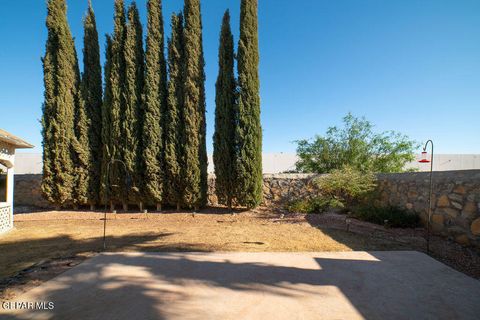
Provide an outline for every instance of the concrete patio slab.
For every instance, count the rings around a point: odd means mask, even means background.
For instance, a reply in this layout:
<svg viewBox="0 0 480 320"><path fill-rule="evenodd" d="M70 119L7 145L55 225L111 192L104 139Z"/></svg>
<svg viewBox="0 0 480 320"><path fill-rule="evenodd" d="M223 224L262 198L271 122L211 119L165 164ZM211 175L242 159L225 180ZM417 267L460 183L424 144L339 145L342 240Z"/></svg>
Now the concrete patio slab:
<svg viewBox="0 0 480 320"><path fill-rule="evenodd" d="M456 271L424 254L416 252L328 252L324 253L104 253L91 259L19 297L15 302L45 302L43 310L16 310L0 316L11 319L234 319L480 319L480 282ZM12 307L12 301L5 307Z"/></svg>

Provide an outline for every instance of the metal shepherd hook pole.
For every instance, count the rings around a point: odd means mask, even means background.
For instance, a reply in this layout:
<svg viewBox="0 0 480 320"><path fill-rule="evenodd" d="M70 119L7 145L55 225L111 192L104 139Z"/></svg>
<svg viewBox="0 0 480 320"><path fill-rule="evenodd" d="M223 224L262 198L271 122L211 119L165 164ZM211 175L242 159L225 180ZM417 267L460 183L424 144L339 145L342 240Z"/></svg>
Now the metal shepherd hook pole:
<svg viewBox="0 0 480 320"><path fill-rule="evenodd" d="M433 182L432 178L433 172L433 163L434 145L432 140L428 140L425 144L423 150L423 154L425 158L419 161L422 163L426 163L430 162L430 170L429 203L428 212L427 229L427 253L431 252L430 251L430 234L431 220L432 208L433 186ZM426 151L429 143L431 144L431 156L430 161L426 159Z"/></svg>

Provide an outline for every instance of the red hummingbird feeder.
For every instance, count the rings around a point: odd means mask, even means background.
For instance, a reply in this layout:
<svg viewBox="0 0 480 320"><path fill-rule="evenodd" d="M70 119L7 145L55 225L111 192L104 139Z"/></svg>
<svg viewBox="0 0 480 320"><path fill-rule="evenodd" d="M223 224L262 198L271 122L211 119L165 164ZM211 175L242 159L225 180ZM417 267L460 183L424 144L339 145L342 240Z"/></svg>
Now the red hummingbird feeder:
<svg viewBox="0 0 480 320"><path fill-rule="evenodd" d="M430 163L430 160L427 159L427 152L425 151L422 152L422 157L420 161L419 159L419 163Z"/></svg>

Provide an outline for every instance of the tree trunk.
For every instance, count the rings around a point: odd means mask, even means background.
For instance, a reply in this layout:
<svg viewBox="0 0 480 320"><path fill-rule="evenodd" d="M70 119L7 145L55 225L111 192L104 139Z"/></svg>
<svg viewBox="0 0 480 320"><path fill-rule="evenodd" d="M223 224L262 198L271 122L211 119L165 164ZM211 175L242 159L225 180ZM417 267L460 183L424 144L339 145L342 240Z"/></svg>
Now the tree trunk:
<svg viewBox="0 0 480 320"><path fill-rule="evenodd" d="M123 211L127 212L128 210L128 203L123 202L125 203L121 204L123 205Z"/></svg>
<svg viewBox="0 0 480 320"><path fill-rule="evenodd" d="M159 203L157 203L157 212L161 212L162 210L162 205Z"/></svg>
<svg viewBox="0 0 480 320"><path fill-rule="evenodd" d="M93 204L90 204L90 211L95 211L95 204L91 203Z"/></svg>
<svg viewBox="0 0 480 320"><path fill-rule="evenodd" d="M114 205L113 201L110 201L110 210L112 213L115 209L115 205Z"/></svg>
<svg viewBox="0 0 480 320"><path fill-rule="evenodd" d="M180 211L181 209L180 203L177 203L177 211Z"/></svg>

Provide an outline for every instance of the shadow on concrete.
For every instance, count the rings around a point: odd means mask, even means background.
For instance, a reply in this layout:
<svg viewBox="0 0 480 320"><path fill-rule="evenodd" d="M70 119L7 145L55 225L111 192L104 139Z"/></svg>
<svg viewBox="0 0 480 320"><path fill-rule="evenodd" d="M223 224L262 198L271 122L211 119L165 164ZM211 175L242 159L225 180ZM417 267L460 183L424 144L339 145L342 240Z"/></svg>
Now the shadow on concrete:
<svg viewBox="0 0 480 320"><path fill-rule="evenodd" d="M68 265L58 270L57 266L69 263L74 260L81 261L95 253L103 251L103 236L80 240L74 238L70 235L60 235L55 237L0 243L0 293L11 284L23 284L29 281L45 281L68 269ZM174 234L165 232L158 234L153 233L147 234L132 234L120 236L106 236L107 251L142 251L183 252L205 252L210 251L203 244L187 243L166 243L159 242L153 247L144 248L143 244L165 238Z"/></svg>
<svg viewBox="0 0 480 320"><path fill-rule="evenodd" d="M204 303L191 304L189 300L194 296L212 288L225 289L235 297L235 292L248 292L291 299L301 299L306 296L314 297L314 308L329 308L323 303L331 294L324 289L333 287L339 290L359 316L368 319L476 319L480 311L478 300L480 293L480 283L418 252L369 252L355 257L347 255L342 256L310 254L278 254L286 263L281 263L272 256L276 263L270 263L259 253L252 253L250 260L263 262L242 262L227 254L211 259L209 255L186 253L105 254L87 261L54 280L55 284L42 292L35 295L36 299L55 302L55 309L41 312L49 318L68 319L138 319L201 318L204 314L215 318L219 297L226 304L239 302L214 295ZM302 267L289 265L289 259L298 259L309 257L314 265ZM200 292L190 292L187 286L202 283ZM31 316L31 314L19 315L18 319ZM271 318L275 319L275 306Z"/></svg>

